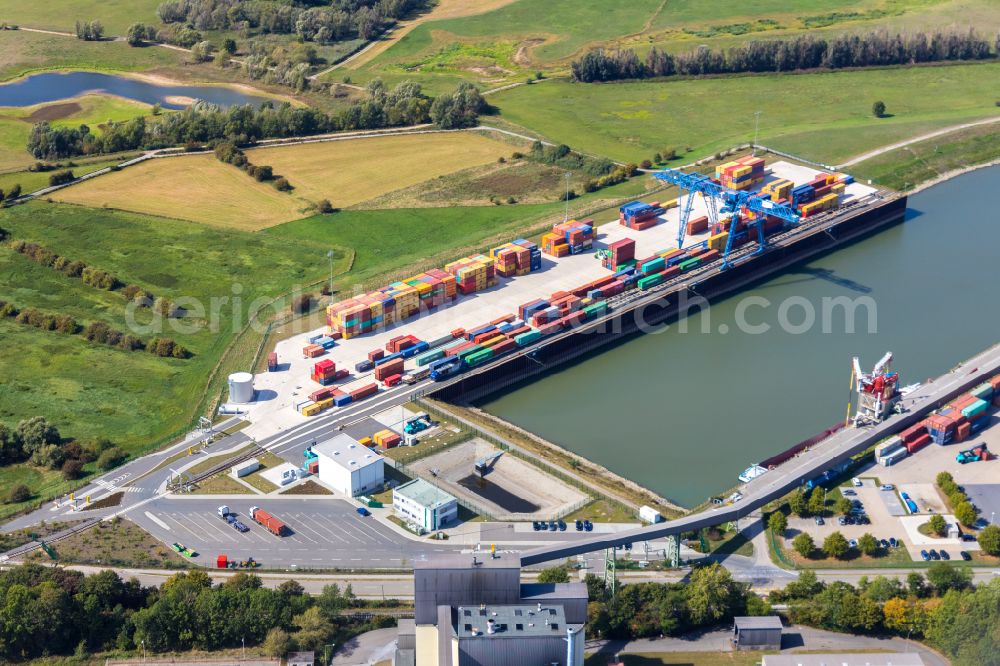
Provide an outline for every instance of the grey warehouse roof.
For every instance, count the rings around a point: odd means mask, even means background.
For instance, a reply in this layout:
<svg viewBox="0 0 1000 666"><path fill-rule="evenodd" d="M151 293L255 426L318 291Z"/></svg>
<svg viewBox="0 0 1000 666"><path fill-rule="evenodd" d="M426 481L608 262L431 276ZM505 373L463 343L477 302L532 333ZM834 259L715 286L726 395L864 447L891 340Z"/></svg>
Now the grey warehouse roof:
<svg viewBox="0 0 1000 666"><path fill-rule="evenodd" d="M741 630L748 629L782 629L782 625L780 617L776 616L771 616L749 617L742 616L733 618L735 627Z"/></svg>

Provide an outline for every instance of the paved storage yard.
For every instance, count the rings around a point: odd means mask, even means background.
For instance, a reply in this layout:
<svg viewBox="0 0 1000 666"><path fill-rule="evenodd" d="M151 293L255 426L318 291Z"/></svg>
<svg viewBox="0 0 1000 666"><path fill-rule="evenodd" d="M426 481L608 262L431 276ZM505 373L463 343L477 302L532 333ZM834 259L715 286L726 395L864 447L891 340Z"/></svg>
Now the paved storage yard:
<svg viewBox="0 0 1000 666"><path fill-rule="evenodd" d="M482 507L488 515L506 519L526 520L555 518L587 500L584 493L546 474L532 465L507 453L501 456L481 484L474 468L475 460L499 451L490 444L477 438L412 463L409 468L426 478L431 479L449 493L473 505ZM524 514L508 517L511 514Z"/></svg>
<svg viewBox="0 0 1000 666"><path fill-rule="evenodd" d="M636 257L644 257L676 246L679 212L676 208L666 212L660 225L644 231L631 230L613 220L595 228L594 251L560 258L543 255L541 270L511 279L500 278L496 286L479 293L461 297L451 304L417 318L413 318L374 333L341 341L327 354L317 359L303 358L302 349L317 331L303 333L279 342L276 349L281 367L289 369L273 373L262 373L255 378L255 387L273 397L249 406L248 417L253 423L247 432L258 439L309 419L294 411L294 404L305 400L309 393L321 387L308 378L315 360L331 358L339 368L351 369L373 349L382 348L391 337L411 333L422 339L438 338L457 328L468 328L516 311L520 304L556 291L575 287L608 274L593 253L615 241L630 237L636 239ZM780 178L788 178L798 184L810 181L819 171L779 161L770 165L767 182ZM846 187L845 201L863 197L873 192L875 188L856 183ZM352 375L344 385L348 390L374 381L371 374ZM692 217L706 214L705 202L699 198L694 203ZM709 234L703 233L686 238L685 246L704 241ZM407 370L415 367L412 360L407 362ZM346 298L354 294L342 294Z"/></svg>

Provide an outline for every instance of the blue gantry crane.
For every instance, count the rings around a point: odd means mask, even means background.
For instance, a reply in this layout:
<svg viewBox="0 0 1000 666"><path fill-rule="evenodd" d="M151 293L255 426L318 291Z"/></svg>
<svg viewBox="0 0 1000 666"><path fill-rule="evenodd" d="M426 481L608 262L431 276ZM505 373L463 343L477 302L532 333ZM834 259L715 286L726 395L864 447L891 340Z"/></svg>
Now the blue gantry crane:
<svg viewBox="0 0 1000 666"><path fill-rule="evenodd" d="M752 226L756 228L758 248L755 254L763 252L766 248L766 240L763 226L766 216L776 217L792 224L797 224L801 216L790 206L773 202L767 196L752 192L729 189L714 181L709 176L698 173L687 173L669 168L654 172L654 177L669 184L676 185L679 190L679 207L680 217L678 231L678 248L682 248L686 228L692 209L695 197L701 194L706 204L710 225L718 224L719 212L731 214L730 230L735 230L743 210L747 210L759 214L748 226L748 235ZM723 255L722 269L729 268L729 256L736 233L729 233Z"/></svg>

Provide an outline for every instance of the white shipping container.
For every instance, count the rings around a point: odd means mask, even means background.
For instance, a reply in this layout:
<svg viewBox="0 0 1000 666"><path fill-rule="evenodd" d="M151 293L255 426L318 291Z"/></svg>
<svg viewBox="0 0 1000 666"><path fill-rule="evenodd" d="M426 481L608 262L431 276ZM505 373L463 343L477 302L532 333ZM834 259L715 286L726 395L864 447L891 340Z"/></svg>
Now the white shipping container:
<svg viewBox="0 0 1000 666"><path fill-rule="evenodd" d="M644 505L639 508L639 516L642 521L649 523L657 523L663 521L661 514L656 510L648 506Z"/></svg>
<svg viewBox="0 0 1000 666"><path fill-rule="evenodd" d="M898 449L904 447L901 438L897 435L890 438L876 446L875 455L876 458L884 457L894 452Z"/></svg>
<svg viewBox="0 0 1000 666"><path fill-rule="evenodd" d="M232 467L232 471L233 475L239 478L249 475L256 471L260 468L260 463L255 457L248 460L237 464Z"/></svg>

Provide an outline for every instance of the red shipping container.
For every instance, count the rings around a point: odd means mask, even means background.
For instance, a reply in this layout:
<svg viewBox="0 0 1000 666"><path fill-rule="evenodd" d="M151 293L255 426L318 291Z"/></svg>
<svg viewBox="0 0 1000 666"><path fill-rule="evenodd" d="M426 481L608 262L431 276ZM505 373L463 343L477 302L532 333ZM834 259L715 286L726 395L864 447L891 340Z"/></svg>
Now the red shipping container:
<svg viewBox="0 0 1000 666"><path fill-rule="evenodd" d="M953 440L956 443L963 441L967 439L970 433L971 429L971 423L964 423L957 427Z"/></svg>
<svg viewBox="0 0 1000 666"><path fill-rule="evenodd" d="M392 338L386 343L385 347L385 351L391 353L395 353L398 349L397 345L403 340L405 339L405 336L397 336Z"/></svg>
<svg viewBox="0 0 1000 666"><path fill-rule="evenodd" d="M513 349L517 348L517 344L512 339L508 339L504 341L497 344L492 347L494 357L507 352Z"/></svg>
<svg viewBox="0 0 1000 666"><path fill-rule="evenodd" d="M952 430L955 426L951 419L946 416L938 415L934 415L923 421L927 428L937 431L946 432Z"/></svg>
<svg viewBox="0 0 1000 666"><path fill-rule="evenodd" d="M693 234L707 231L708 227L708 217L702 215L701 217L690 219L687 224L687 234Z"/></svg>
<svg viewBox="0 0 1000 666"><path fill-rule="evenodd" d="M309 399L314 402L318 402L333 396L335 390L330 388L325 388L313 392L309 395Z"/></svg>
<svg viewBox="0 0 1000 666"><path fill-rule="evenodd" d="M453 356L475 345L476 344L470 341L466 341L461 344L451 348L445 351L445 356Z"/></svg>
<svg viewBox="0 0 1000 666"><path fill-rule="evenodd" d="M385 353L382 349L377 349L369 352L367 356L368 360L373 362L380 359L384 357Z"/></svg>
<svg viewBox="0 0 1000 666"><path fill-rule="evenodd" d="M350 394L353 400L359 400L370 396L378 392L378 383L372 383L351 391Z"/></svg>
<svg viewBox="0 0 1000 666"><path fill-rule="evenodd" d="M403 374L404 360L402 359L396 359L394 360L375 367L374 376L376 380L381 381L390 376L396 374Z"/></svg>
<svg viewBox="0 0 1000 666"><path fill-rule="evenodd" d="M538 329L542 336L546 336L554 334L559 332L562 328L562 324L559 322L553 322L541 326Z"/></svg>
<svg viewBox="0 0 1000 666"><path fill-rule="evenodd" d="M908 453L912 454L921 449L929 443L931 442L931 438L929 434L925 433L917 438L910 442L906 443L906 448Z"/></svg>
<svg viewBox="0 0 1000 666"><path fill-rule="evenodd" d="M394 433L394 434L382 438L382 448L387 449L393 448L397 447L400 443L402 439L400 435Z"/></svg>
<svg viewBox="0 0 1000 666"><path fill-rule="evenodd" d="M385 378L383 382L384 386L391 387L397 385L401 382L402 376L401 374L394 374Z"/></svg>
<svg viewBox="0 0 1000 666"><path fill-rule="evenodd" d="M663 275L663 279L668 279L680 274L681 270L677 265L666 268L666 269L660 273Z"/></svg>
<svg viewBox="0 0 1000 666"><path fill-rule="evenodd" d="M331 359L324 359L314 364L314 373L322 375L329 374L336 370L335 364Z"/></svg>
<svg viewBox="0 0 1000 666"><path fill-rule="evenodd" d="M308 470L310 474L318 474L318 469L319 465L318 461L311 461L308 466Z"/></svg>
<svg viewBox="0 0 1000 666"><path fill-rule="evenodd" d="M496 326L503 323L508 323L516 319L515 315L509 314L495 319L489 322L490 325Z"/></svg>
<svg viewBox="0 0 1000 666"><path fill-rule="evenodd" d="M451 331L450 335L454 338L463 338L466 332L464 328L459 328Z"/></svg>
<svg viewBox="0 0 1000 666"><path fill-rule="evenodd" d="M904 443L907 443L916 439L921 435L926 433L926 428L925 423L921 422L904 430L899 435Z"/></svg>
<svg viewBox="0 0 1000 666"><path fill-rule="evenodd" d="M529 332L532 329L528 326L523 326L518 328L513 329L505 334L510 340L521 334Z"/></svg>
<svg viewBox="0 0 1000 666"><path fill-rule="evenodd" d="M713 249L706 252L700 257L703 264L716 260L720 255L719 250Z"/></svg>
<svg viewBox="0 0 1000 666"><path fill-rule="evenodd" d="M1000 374L989 379L988 381L994 389L994 391L1000 390Z"/></svg>
<svg viewBox="0 0 1000 666"><path fill-rule="evenodd" d="M325 349L318 345L309 344L303 348L303 353L306 357L313 358L317 357L325 353Z"/></svg>
<svg viewBox="0 0 1000 666"><path fill-rule="evenodd" d="M557 291L552 293L549 299L550 302L572 295L570 292L564 291Z"/></svg>

